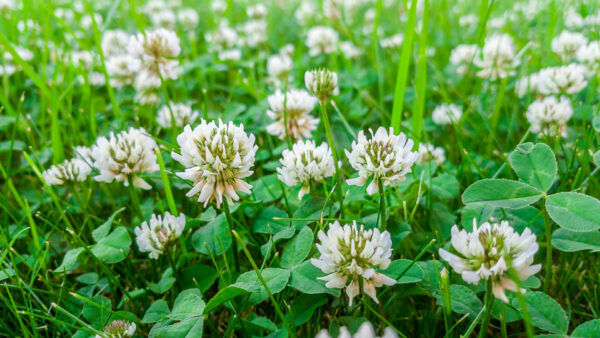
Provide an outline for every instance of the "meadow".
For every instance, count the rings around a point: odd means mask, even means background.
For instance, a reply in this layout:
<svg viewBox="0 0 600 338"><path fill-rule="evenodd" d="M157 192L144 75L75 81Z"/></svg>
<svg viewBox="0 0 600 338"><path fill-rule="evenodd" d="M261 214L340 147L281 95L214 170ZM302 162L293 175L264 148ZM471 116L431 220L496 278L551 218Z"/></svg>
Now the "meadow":
<svg viewBox="0 0 600 338"><path fill-rule="evenodd" d="M0 336L33 337L359 337L600 337L600 168L600 0L196 0L0 0Z"/></svg>

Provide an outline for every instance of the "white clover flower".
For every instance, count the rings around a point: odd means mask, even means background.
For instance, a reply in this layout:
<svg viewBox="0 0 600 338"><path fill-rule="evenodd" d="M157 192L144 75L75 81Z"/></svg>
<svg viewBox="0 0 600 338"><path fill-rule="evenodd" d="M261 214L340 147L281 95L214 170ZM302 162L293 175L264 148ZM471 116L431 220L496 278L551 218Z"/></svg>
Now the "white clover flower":
<svg viewBox="0 0 600 338"><path fill-rule="evenodd" d="M402 45L404 37L404 35L400 33L395 35L394 35L380 40L380 44L382 48L391 49L398 48Z"/></svg>
<svg viewBox="0 0 600 338"><path fill-rule="evenodd" d="M254 164L256 151L258 147L254 145L255 139L253 134L246 134L242 125L238 127L231 122L224 124L221 120L217 123L201 120L200 124L193 129L189 125L185 126L184 130L177 138L181 154L172 152L172 158L179 162L187 169L183 172L176 173L180 178L192 180L194 185L192 189L185 195L189 197L199 194L198 202L204 202L205 208L212 200L216 200L219 209L224 197L229 202L240 199L237 192L251 193L251 185L242 180L253 173L251 169Z"/></svg>
<svg viewBox="0 0 600 338"><path fill-rule="evenodd" d="M420 143L418 147L418 156L417 163L422 163L434 160L439 164L443 163L446 160L444 147L437 147L432 144L426 143Z"/></svg>
<svg viewBox="0 0 600 338"><path fill-rule="evenodd" d="M185 125L193 123L197 119L199 114L198 111L192 109L190 105L182 103L171 103L171 111L167 105L164 105L158 110L157 119L158 124L164 128L169 128L173 127L172 116L175 120L175 126L179 127L183 127Z"/></svg>
<svg viewBox="0 0 600 338"><path fill-rule="evenodd" d="M297 10L295 11L294 15L296 19L301 26L305 26L313 20L318 20L320 13L316 7L312 2L302 1L299 6Z"/></svg>
<svg viewBox="0 0 600 338"><path fill-rule="evenodd" d="M438 105L434 110L432 114L432 119L435 124L440 125L446 125L456 123L459 121L462 115L462 108L455 104L449 104L443 103L445 104Z"/></svg>
<svg viewBox="0 0 600 338"><path fill-rule="evenodd" d="M156 142L149 136L143 128L131 128L128 130L115 134L111 132L109 137L99 137L92 149L92 157L94 160L94 167L100 171L99 175L94 177L95 180L100 182L123 181L126 187L128 185L128 176L132 176L134 186L144 189L151 189L151 186L138 175L142 173L151 173L159 170L159 168L154 150L157 146Z"/></svg>
<svg viewBox="0 0 600 338"><path fill-rule="evenodd" d="M95 54L89 51L73 51L68 54L68 56L73 66L77 67L81 67L85 69L91 69L94 63Z"/></svg>
<svg viewBox="0 0 600 338"><path fill-rule="evenodd" d="M355 334L351 334L349 330L346 326L339 327L339 333L336 338L397 338L398 336L396 332L390 327L386 327L382 336L377 336L374 328L372 324L367 321L362 324L358 329ZM314 338L333 338L327 329L321 329Z"/></svg>
<svg viewBox="0 0 600 338"><path fill-rule="evenodd" d="M322 101L326 100L328 97L338 95L339 93L337 73L333 72L326 69L316 69L314 70L305 72L305 85L308 90L315 96Z"/></svg>
<svg viewBox="0 0 600 338"><path fill-rule="evenodd" d="M173 59L179 55L181 50L180 45L180 41L175 32L162 28L151 31L147 31L144 35L140 33L130 38L129 46L128 50L131 55L138 58L142 61L142 66L147 74L145 76L152 75L160 79L159 73L165 79L177 79L181 72L178 61Z"/></svg>
<svg viewBox="0 0 600 338"><path fill-rule="evenodd" d="M17 67L14 66L10 64L6 64L4 65L0 65L0 75L2 76L7 75L5 76L10 76L14 74L17 70Z"/></svg>
<svg viewBox="0 0 600 338"><path fill-rule="evenodd" d="M222 14L226 10L228 6L226 1L224 0L215 0L211 1L211 7L212 11L216 14Z"/></svg>
<svg viewBox="0 0 600 338"><path fill-rule="evenodd" d="M242 53L241 49L235 48L230 48L232 49L223 50L218 53L218 59L222 61L239 61L241 58Z"/></svg>
<svg viewBox="0 0 600 338"><path fill-rule="evenodd" d="M104 335L102 336L96 334L95 338L121 338L132 337L135 333L137 327L135 323L122 320L113 320L110 324L104 327L103 331Z"/></svg>
<svg viewBox="0 0 600 338"><path fill-rule="evenodd" d="M580 14L575 11L576 10L571 7L570 7L567 12L565 19L565 26L570 29L575 29L582 28L584 25L584 20Z"/></svg>
<svg viewBox="0 0 600 338"><path fill-rule="evenodd" d="M216 51L220 51L231 48L239 41L238 35L235 30L229 27L226 21L222 21L218 29L212 32L205 34L205 39L209 44L211 49Z"/></svg>
<svg viewBox="0 0 600 338"><path fill-rule="evenodd" d="M309 49L309 56L315 56L321 54L329 54L336 51L338 42L338 33L330 27L320 26L316 26L308 30L307 35L306 44Z"/></svg>
<svg viewBox="0 0 600 338"><path fill-rule="evenodd" d="M262 20L252 20L248 21L241 26L241 30L243 33L244 37L243 41L246 46L253 48L257 46L266 42L268 37L267 32L266 21L261 19Z"/></svg>
<svg viewBox="0 0 600 338"><path fill-rule="evenodd" d="M43 172L44 179L48 185L62 185L81 181L85 181L91 172L92 168L82 160L74 157L73 159L65 161L57 165L53 165L47 170Z"/></svg>
<svg viewBox="0 0 600 338"><path fill-rule="evenodd" d="M279 179L288 186L294 186L301 182L302 186L297 198L301 200L304 195L310 191L310 183L317 182L333 175L335 170L332 153L327 143L323 143L317 147L314 141L298 141L293 145L292 150L285 149L280 160L282 167L277 169Z"/></svg>
<svg viewBox="0 0 600 338"><path fill-rule="evenodd" d="M141 62L139 59L127 54L122 54L120 55L110 56L106 61L105 67L110 78L110 82L111 86L119 88L124 86L133 84L134 78L141 68Z"/></svg>
<svg viewBox="0 0 600 338"><path fill-rule="evenodd" d="M144 6L142 10L148 15L151 15L159 13L166 10L170 10L167 4L168 3L163 0L149 0Z"/></svg>
<svg viewBox="0 0 600 338"><path fill-rule="evenodd" d="M83 161L92 170L94 161L92 157L92 151L91 147L81 146L75 146L74 149L74 157Z"/></svg>
<svg viewBox="0 0 600 338"><path fill-rule="evenodd" d="M582 47L577 51L575 56L577 61L585 66L589 72L594 72L599 69L600 63L600 41L593 41L588 44Z"/></svg>
<svg viewBox="0 0 600 338"><path fill-rule="evenodd" d="M587 26L592 26L590 27L597 26L600 24L600 11L596 12L598 13L593 14L589 14L584 20L584 24Z"/></svg>
<svg viewBox="0 0 600 338"><path fill-rule="evenodd" d="M158 95L158 90L161 86L161 82L160 78L149 72L145 70L141 70L136 76L134 82L134 86L137 92L136 94L135 101L139 102L142 104L155 105L160 101L160 97Z"/></svg>
<svg viewBox="0 0 600 338"><path fill-rule="evenodd" d="M391 262L392 248L392 243L389 232L385 231L381 232L377 228L365 231L363 224L358 227L355 220L352 225L341 226L338 221L330 223L327 233L320 230L317 235L321 243L316 245L321 257L311 259L312 264L328 275L318 278L327 282L325 287L332 288L346 288L346 293L349 298L349 305L352 306L353 298L360 293L359 283L362 279L363 291L379 304L375 288L385 285L392 285L397 284L395 280L381 273L376 272L373 268L386 269ZM351 282L346 285L350 276Z"/></svg>
<svg viewBox="0 0 600 338"><path fill-rule="evenodd" d="M150 258L157 259L163 252L166 248L175 243L177 239L181 234L185 227L186 222L185 215L181 214L176 217L166 211L164 217L154 214L151 217L149 224L145 221L140 226L135 228L136 242L141 253L142 252L148 252Z"/></svg>
<svg viewBox="0 0 600 338"><path fill-rule="evenodd" d="M130 36L124 31L120 29L113 30L109 30L105 32L102 38L101 47L105 57L120 55L126 54L128 48Z"/></svg>
<svg viewBox="0 0 600 338"><path fill-rule="evenodd" d="M292 44L287 44L282 47L281 48L279 52L280 55L284 55L289 57L293 56L295 49L294 45Z"/></svg>
<svg viewBox="0 0 600 338"><path fill-rule="evenodd" d="M13 46L14 49L18 56L25 61L30 61L33 59L34 55L29 49L19 46ZM13 55L7 51L5 51L3 56L5 61L8 62L12 62L13 60Z"/></svg>
<svg viewBox="0 0 600 338"><path fill-rule="evenodd" d="M174 12L170 9L165 9L157 13L154 13L149 16L152 23L155 27L159 27L170 30L174 30L176 23L176 16Z"/></svg>
<svg viewBox="0 0 600 338"><path fill-rule="evenodd" d="M587 82L584 77L585 73L585 67L578 64L572 63L566 66L544 68L538 72L538 88L539 92L545 95L575 94L583 90L587 86Z"/></svg>
<svg viewBox="0 0 600 338"><path fill-rule="evenodd" d="M452 50L449 61L456 69L457 75L461 76L465 75L468 71L470 67L473 63L479 53L479 47L476 45L464 44L458 46Z"/></svg>
<svg viewBox="0 0 600 338"><path fill-rule="evenodd" d="M88 83L93 86L102 86L106 84L106 79L103 73L97 72L93 71L95 72L91 72L87 75L88 79ZM85 83L82 77L80 80L81 83Z"/></svg>
<svg viewBox="0 0 600 338"><path fill-rule="evenodd" d="M482 52L482 58L475 59L474 62L481 70L476 74L480 77L495 80L504 78L515 73L513 68L519 65L520 61L516 57L515 47L512 38L506 34L497 34L491 36L486 39Z"/></svg>
<svg viewBox="0 0 600 338"><path fill-rule="evenodd" d="M272 83L279 84L284 81L289 77L289 74L292 69L293 65L291 57L285 54L277 54L269 57L267 61L267 71L269 75L269 79Z"/></svg>
<svg viewBox="0 0 600 338"><path fill-rule="evenodd" d="M367 194L374 194L379 192L379 182L382 181L383 186L390 185L405 180L405 175L410 172L412 166L419 156L417 152L412 151L414 142L403 133L395 135L391 127L388 132L384 127L379 127L375 134L369 129L372 137L369 141L362 130L359 132L357 140L352 143L351 148L351 152L345 151L347 157L352 167L358 171L359 177L347 180L348 185L354 185L361 186L370 180L370 183L367 188Z"/></svg>
<svg viewBox="0 0 600 338"><path fill-rule="evenodd" d="M89 31L93 29L93 23L91 15L87 14L80 19L80 25L83 31ZM96 24L98 30L101 30L103 26L103 19L102 15L98 13L94 13L94 14L93 18Z"/></svg>
<svg viewBox="0 0 600 338"><path fill-rule="evenodd" d="M248 17L255 18L261 18L265 17L267 13L267 9L265 5L261 3L252 6L248 6L246 10Z"/></svg>
<svg viewBox="0 0 600 338"><path fill-rule="evenodd" d="M560 34L552 39L551 45L552 51L560 56L563 60L567 60L573 57L577 51L588 43L588 39L582 34L577 32L571 32L564 29Z"/></svg>
<svg viewBox="0 0 600 338"><path fill-rule="evenodd" d="M191 8L181 8L177 13L177 18L179 22L185 30L193 30L198 26L199 20L198 12Z"/></svg>
<svg viewBox="0 0 600 338"><path fill-rule="evenodd" d="M459 18L459 25L462 27L469 26L473 26L479 22L479 16L478 16L474 14L466 14L468 15L464 15Z"/></svg>
<svg viewBox="0 0 600 338"><path fill-rule="evenodd" d="M288 136L295 140L302 138L310 138L312 131L316 129L320 119L314 117L310 114L317 102L317 99L304 90L296 89L292 89L284 93L278 90L267 98L270 108L266 113L274 122L270 124L266 127L266 131L270 134L278 137L279 139L284 140ZM287 117L287 136L286 132L284 110L285 110Z"/></svg>
<svg viewBox="0 0 600 338"><path fill-rule="evenodd" d="M340 43L340 49L344 56L348 59L354 59L361 55L361 51L350 41L344 41Z"/></svg>
<svg viewBox="0 0 600 338"><path fill-rule="evenodd" d="M17 9L16 1L14 0L0 0L0 13L3 12L9 12Z"/></svg>
<svg viewBox="0 0 600 338"><path fill-rule="evenodd" d="M540 264L532 265L538 246L535 236L527 227L520 236L506 221L491 224L485 221L478 229L475 218L473 224L473 231L469 233L464 230L459 231L456 225L451 228L451 241L452 245L459 255L455 255L443 249L439 250L440 257L449 263L456 272L460 274L465 282L477 285L480 280L492 280L494 296L508 303L505 290L517 292L517 286L509 277L507 273L510 269L514 269L519 279L524 280L537 273L541 268Z"/></svg>
<svg viewBox="0 0 600 338"><path fill-rule="evenodd" d="M522 97L526 96L529 92L534 92L534 93L538 91L538 79L539 77L538 73L532 73L530 75L520 79L516 82L515 87L515 91L518 97Z"/></svg>
<svg viewBox="0 0 600 338"><path fill-rule="evenodd" d="M570 119L573 114L573 110L569 98L562 96L559 101L555 96L549 96L542 99L539 99L530 104L526 113L526 117L531 125L531 131L540 135L559 135L566 136L566 124Z"/></svg>
<svg viewBox="0 0 600 338"><path fill-rule="evenodd" d="M75 15L73 11L71 9L65 8L56 8L54 11L54 16L61 19L62 20L68 25L72 25L73 24L75 19ZM21 32L24 30L20 29L18 30Z"/></svg>

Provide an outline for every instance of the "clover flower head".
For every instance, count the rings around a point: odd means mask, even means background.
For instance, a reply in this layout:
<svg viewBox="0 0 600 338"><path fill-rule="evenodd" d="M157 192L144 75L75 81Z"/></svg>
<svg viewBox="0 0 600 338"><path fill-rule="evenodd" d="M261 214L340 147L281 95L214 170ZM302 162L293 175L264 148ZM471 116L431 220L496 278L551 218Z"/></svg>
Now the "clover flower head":
<svg viewBox="0 0 600 338"><path fill-rule="evenodd" d="M122 320L113 320L111 323L104 327L103 332L105 336L96 335L95 338L100 338L104 337L113 338L121 338L132 337L135 333L137 327L135 323Z"/></svg>
<svg viewBox="0 0 600 338"><path fill-rule="evenodd" d="M178 61L173 59L179 55L181 50L180 41L175 32L171 30L163 28L159 28L152 31L149 31L144 35L140 33L130 38L128 49L130 55L141 60L144 71L160 79L161 75L165 79L177 79L181 72Z"/></svg>
<svg viewBox="0 0 600 338"><path fill-rule="evenodd" d="M136 73L140 71L141 66L141 62L139 59L127 54L121 54L108 57L106 64L106 70L110 77L110 84L115 87L119 88L124 86L133 84Z"/></svg>
<svg viewBox="0 0 600 338"><path fill-rule="evenodd" d="M286 54L276 54L269 57L267 61L267 71L269 75L269 80L275 84L279 84L284 81L289 77L289 74L292 69L293 65L291 57Z"/></svg>
<svg viewBox="0 0 600 338"><path fill-rule="evenodd" d="M170 30L174 30L176 25L177 18L175 12L170 9L165 9L159 12L150 14L150 20L154 26L164 28Z"/></svg>
<svg viewBox="0 0 600 338"><path fill-rule="evenodd" d="M587 70L594 72L599 69L600 63L600 41L593 41L588 44L583 46L577 51L575 56L577 61L582 64L586 66Z"/></svg>
<svg viewBox="0 0 600 338"><path fill-rule="evenodd" d="M575 94L583 90L587 86L587 82L585 79L585 67L579 64L572 63L568 65L556 67L550 67L540 70L538 74L538 89L541 94L546 95Z"/></svg>
<svg viewBox="0 0 600 338"><path fill-rule="evenodd" d="M441 147L437 147L432 144L426 143L420 143L418 147L418 156L417 163L422 163L434 160L436 162L439 164L443 163L445 160L445 150Z"/></svg>
<svg viewBox="0 0 600 338"><path fill-rule="evenodd" d="M184 29L189 30L193 30L198 26L199 20L199 16L197 11L191 8L181 8L177 13L177 19Z"/></svg>
<svg viewBox="0 0 600 338"><path fill-rule="evenodd" d="M508 34L496 34L486 38L486 39L482 52L482 57L474 60L475 65L482 69L476 74L482 78L488 78L493 81L495 80L504 78L515 73L514 68L520 64L520 62L516 57L516 52L513 40Z"/></svg>
<svg viewBox="0 0 600 338"><path fill-rule="evenodd" d="M244 130L243 125L238 126L230 122L226 124L221 121L217 122L208 122L202 119L200 124L193 129L188 125L184 126L184 131L176 138L182 154L172 153L172 157L187 169L183 172L176 173L181 178L193 181L193 188L185 195L189 197L198 194L198 202L203 202L205 207L214 199L219 209L224 197L229 203L239 199L237 192L250 193L251 185L243 181L243 178L249 177L252 173L251 169L254 164L256 152L258 148L255 144L255 138L253 134L248 135Z"/></svg>
<svg viewBox="0 0 600 338"><path fill-rule="evenodd" d="M316 129L320 119L314 117L310 114L318 100L304 90L296 89L292 89L284 93L278 90L267 98L271 110L267 110L267 114L274 122L270 124L266 127L266 131L270 134L275 136L284 141L286 137L286 128L285 124L287 116L287 134L294 140L311 137L311 132ZM284 110L286 115L284 117Z"/></svg>
<svg viewBox="0 0 600 338"><path fill-rule="evenodd" d="M205 34L205 39L209 44L209 48L214 51L220 51L232 48L239 40L237 32L230 27L226 21L222 21L219 26L216 30Z"/></svg>
<svg viewBox="0 0 600 338"><path fill-rule="evenodd" d="M344 41L340 43L340 49L344 56L348 59L354 59L361 55L361 51L350 41Z"/></svg>
<svg viewBox="0 0 600 338"><path fill-rule="evenodd" d="M198 111L192 109L190 105L183 103L171 103L171 109L169 109L169 106L165 105L161 107L158 112L157 119L158 124L165 128L169 128L174 126L179 127L195 122L199 115ZM173 124L172 118L176 119L175 120L175 124Z"/></svg>
<svg viewBox="0 0 600 338"><path fill-rule="evenodd" d="M126 54L128 48L130 36L124 31L120 29L115 29L113 30L109 30L105 32L102 38L101 47L105 57L114 56L119 55Z"/></svg>
<svg viewBox="0 0 600 338"><path fill-rule="evenodd" d="M471 64L473 64L475 59L479 53L479 48L477 45L469 44L462 44L453 49L451 53L449 61L456 69L457 75L461 76L465 75L468 71Z"/></svg>
<svg viewBox="0 0 600 338"><path fill-rule="evenodd" d="M138 175L144 173L151 173L159 170L156 155L153 150L158 146L153 138L148 135L144 128L131 128L116 134L112 133L107 137L99 137L92 149L92 157L94 160L94 167L100 171L99 175L94 177L95 180L100 182L123 181L125 186L128 186L128 176L131 176L134 186L144 189L149 189L152 187Z"/></svg>
<svg viewBox="0 0 600 338"><path fill-rule="evenodd" d="M373 325L367 321L361 324L356 333L352 334L349 329L345 326L340 327L339 330L338 338L397 338L398 334L390 327L386 327L382 336L377 336ZM327 329L321 329L314 338L333 338Z"/></svg>
<svg viewBox="0 0 600 338"><path fill-rule="evenodd" d="M567 60L573 57L579 49L587 44L588 40L582 33L575 32L571 32L567 30L563 30L560 34L552 39L551 45L552 51L560 56L563 60Z"/></svg>
<svg viewBox="0 0 600 338"><path fill-rule="evenodd" d="M337 49L338 39L338 33L330 27L320 26L310 28L307 33L306 44L309 49L309 56L315 56L321 54L329 54L333 52Z"/></svg>
<svg viewBox="0 0 600 338"><path fill-rule="evenodd" d="M572 29L582 28L584 25L584 20L582 16L578 13L576 11L574 8L570 7L567 11L567 13L565 17L565 21L564 23L567 28Z"/></svg>
<svg viewBox="0 0 600 338"><path fill-rule="evenodd" d="M440 125L446 125L456 123L459 121L462 115L462 108L455 104L448 104L444 103L436 107L432 113L432 119L435 124Z"/></svg>
<svg viewBox="0 0 600 338"><path fill-rule="evenodd" d="M367 194L374 194L379 192L379 181L385 186L393 184L401 181L405 179L405 175L411 171L412 166L418 158L419 154L412 151L414 142L403 133L395 135L391 127L389 131L381 127L373 134L373 130L369 130L372 137L368 140L363 131L359 132L357 140L353 141L351 148L351 152L345 151L347 157L352 167L358 171L359 177L347 180L348 185L353 185L362 186L370 180L370 183L367 188Z"/></svg>
<svg viewBox="0 0 600 338"><path fill-rule="evenodd" d="M551 135L549 136L560 135L566 138L566 123L569 121L573 114L573 110L570 102L568 98L563 96L559 99L554 96L549 96L542 99L539 99L530 104L526 113L526 117L531 126L531 131L540 135Z"/></svg>
<svg viewBox="0 0 600 338"><path fill-rule="evenodd" d="M328 70L329 69L316 69L309 71L305 72L305 85L308 90L317 98L322 101L326 100L328 97L338 95L339 93L338 82L338 78L336 73Z"/></svg>
<svg viewBox="0 0 600 338"><path fill-rule="evenodd" d="M394 285L397 281L381 273L376 272L374 268L385 269L391 264L392 242L389 232L385 231L381 232L377 229L365 230L363 225L358 226L355 220L352 225L342 226L336 221L330 225L326 234L322 229L317 233L321 244L317 244L317 248L320 253L320 258L311 258L311 263L328 275L318 278L327 282L325 287L332 288L346 288L346 293L349 298L349 304L352 305L353 298L360 293L360 283L362 282L363 291L378 303L375 288L384 285ZM349 277L351 282L347 285Z"/></svg>
<svg viewBox="0 0 600 338"><path fill-rule="evenodd" d="M164 217L154 214L151 217L149 223L145 221L140 226L135 228L136 241L139 249L142 252L148 252L150 258L157 259L163 253L164 249L173 244L181 234L185 227L186 222L185 215L181 214L176 217L168 212L165 212Z"/></svg>
<svg viewBox="0 0 600 338"><path fill-rule="evenodd" d="M404 39L404 35L402 33L398 33L389 37L381 39L380 42L381 47L386 49L390 49L399 48L402 44Z"/></svg>
<svg viewBox="0 0 600 338"><path fill-rule="evenodd" d="M515 91L518 97L522 97L526 96L529 92L534 92L534 93L538 91L538 80L539 76L538 73L533 73L528 76L521 78L516 82L515 87Z"/></svg>
<svg viewBox="0 0 600 338"><path fill-rule="evenodd" d="M317 182L333 175L334 171L334 165L332 153L327 143L323 143L317 147L314 141L298 141L293 145L292 150L285 149L280 160L282 167L277 169L279 179L288 186L294 186L301 182L302 186L297 197L301 200L304 195L310 191L310 182Z"/></svg>
<svg viewBox="0 0 600 338"><path fill-rule="evenodd" d="M237 48L230 48L232 49L223 50L218 53L218 59L222 61L238 61L241 59L242 53L241 49Z"/></svg>
<svg viewBox="0 0 600 338"><path fill-rule="evenodd" d="M261 18L265 17L267 13L267 9L265 5L261 3L258 3L258 4L250 6L247 7L246 12L248 16L249 17L257 19L257 18Z"/></svg>
<svg viewBox="0 0 600 338"><path fill-rule="evenodd" d="M453 254L443 249L439 250L440 257L449 263L455 271L460 274L465 282L477 285L480 280L492 280L494 296L508 303L508 299L505 294L505 290L518 291L515 283L508 277L509 270L513 269L520 280L525 280L540 271L541 264L532 265L538 246L535 235L527 228L520 234L516 233L506 220L492 224L485 222L478 228L476 219L474 219L472 232L461 230L455 225L451 230L451 243L458 255Z"/></svg>
<svg viewBox="0 0 600 338"><path fill-rule="evenodd" d="M266 21L262 19L257 19L255 20L250 20L246 22L240 27L240 31L243 33L243 37L242 42L247 46L253 48L257 46L266 42L268 37L267 34L267 30Z"/></svg>
<svg viewBox="0 0 600 338"><path fill-rule="evenodd" d="M57 165L53 165L47 170L43 172L44 179L48 185L62 185L79 181L85 181L91 172L92 168L82 160L74 157L73 159L65 161Z"/></svg>

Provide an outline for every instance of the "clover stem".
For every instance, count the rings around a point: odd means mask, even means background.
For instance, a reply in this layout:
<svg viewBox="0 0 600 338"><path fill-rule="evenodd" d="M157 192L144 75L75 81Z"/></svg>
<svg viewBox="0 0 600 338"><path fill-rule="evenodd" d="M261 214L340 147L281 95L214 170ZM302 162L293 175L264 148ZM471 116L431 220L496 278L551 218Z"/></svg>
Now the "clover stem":
<svg viewBox="0 0 600 338"><path fill-rule="evenodd" d="M492 291L492 280L488 278L485 297L485 311L483 320L480 329L479 334L479 338L485 337L488 325L489 325L491 314L491 310L494 298Z"/></svg>
<svg viewBox="0 0 600 338"><path fill-rule="evenodd" d="M140 219L140 221L144 221L144 217L140 207L140 204L138 196L136 190L135 192L135 187L133 183L133 178L132 174L127 176L128 183L128 187L134 208L135 211Z"/></svg>
<svg viewBox="0 0 600 338"><path fill-rule="evenodd" d="M341 218L344 218L343 196L342 183L342 177L338 161L338 155L334 143L330 125L326 108L326 100L322 99L320 102L322 117L325 128L328 141L329 145L331 149L334 161L334 165L336 176L338 196L340 207Z"/></svg>
<svg viewBox="0 0 600 338"><path fill-rule="evenodd" d="M234 229L234 222L229 209L228 201L225 198L223 201L224 209L229 228L232 232ZM233 248L234 259L236 270L238 273L240 271L240 267L237 242L233 240L232 250Z"/></svg>
<svg viewBox="0 0 600 338"><path fill-rule="evenodd" d="M384 185L382 179L378 179L378 188L380 196L380 211L379 220L380 230L385 231L387 226L386 217L386 209L385 190Z"/></svg>
<svg viewBox="0 0 600 338"><path fill-rule="evenodd" d="M551 244L552 234L551 224L548 213L545 209L544 212L544 220L546 240L546 262L545 271L544 292L548 294L549 287L551 283L552 276L551 271L552 273L552 242ZM543 196L544 204L546 203L546 196Z"/></svg>

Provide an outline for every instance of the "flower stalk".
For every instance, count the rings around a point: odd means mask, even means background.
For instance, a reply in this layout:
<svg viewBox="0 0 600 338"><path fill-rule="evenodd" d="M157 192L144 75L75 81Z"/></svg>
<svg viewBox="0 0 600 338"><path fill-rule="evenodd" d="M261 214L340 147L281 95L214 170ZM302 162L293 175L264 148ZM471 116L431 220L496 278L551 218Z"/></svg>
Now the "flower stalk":
<svg viewBox="0 0 600 338"><path fill-rule="evenodd" d="M330 145L334 161L334 165L336 176L336 181L338 185L337 190L338 199L339 201L341 218L345 217L344 211L343 196L343 184L341 171L339 167L338 158L338 154L336 150L333 138L328 116L326 106L326 99L321 99L320 104L321 109L322 117L324 124L329 145Z"/></svg>

